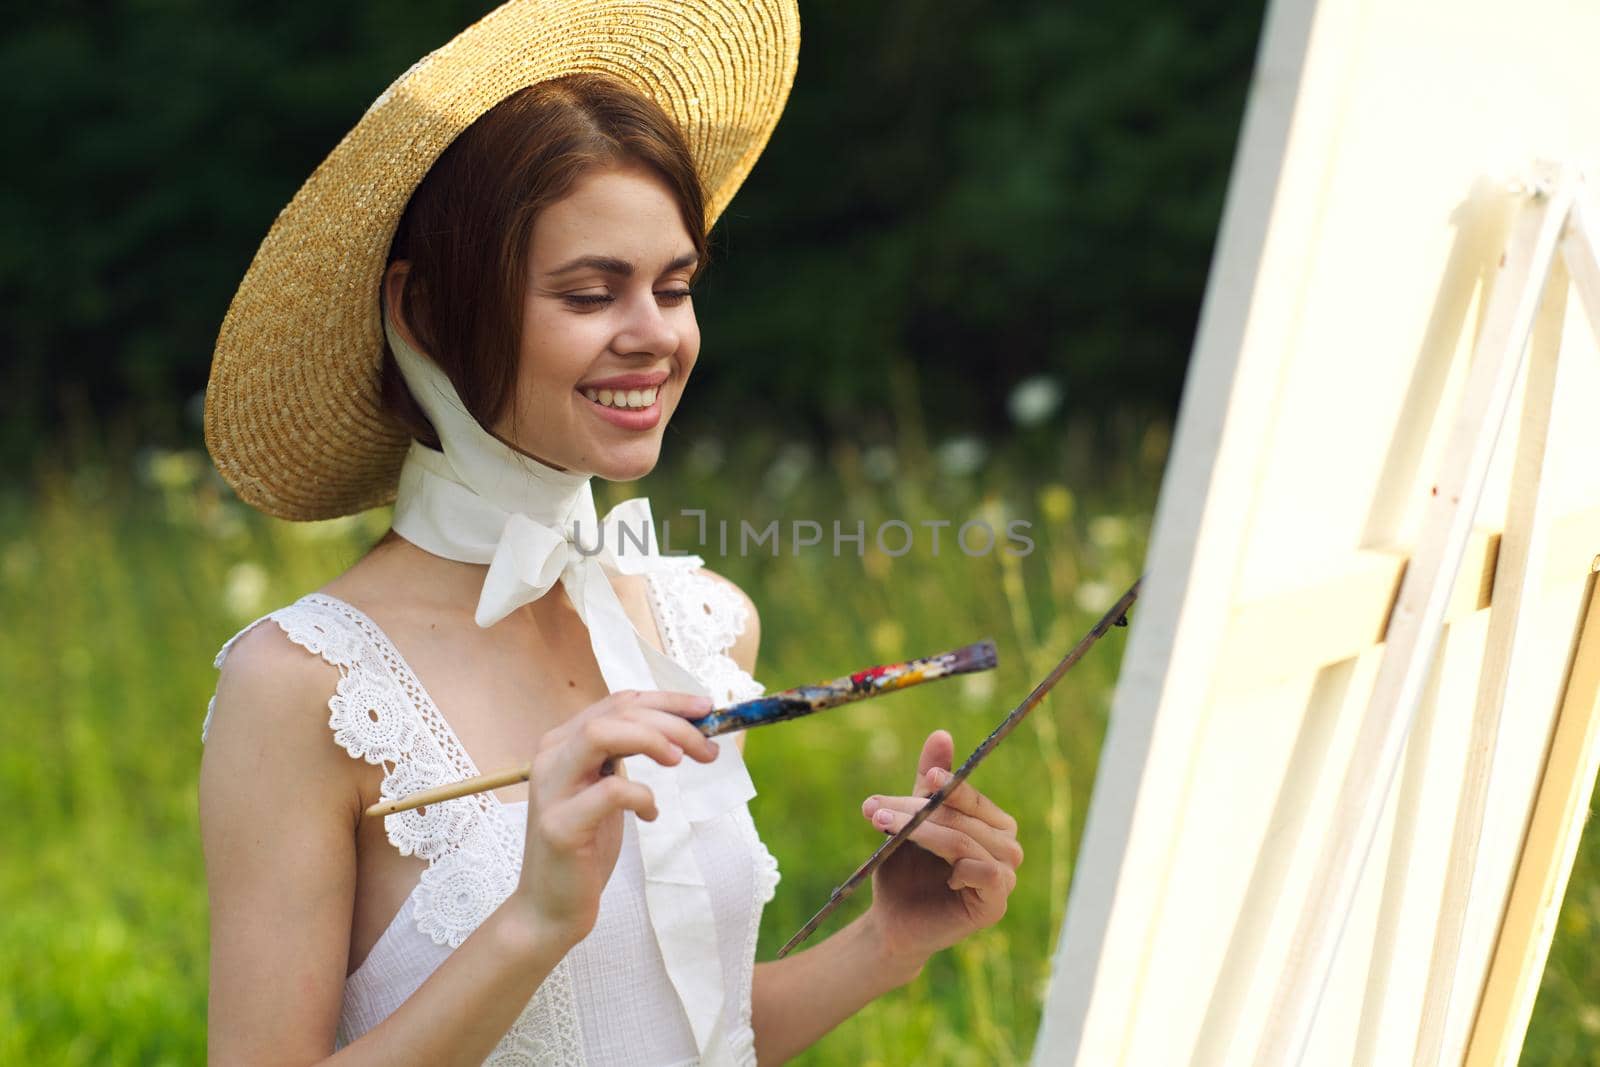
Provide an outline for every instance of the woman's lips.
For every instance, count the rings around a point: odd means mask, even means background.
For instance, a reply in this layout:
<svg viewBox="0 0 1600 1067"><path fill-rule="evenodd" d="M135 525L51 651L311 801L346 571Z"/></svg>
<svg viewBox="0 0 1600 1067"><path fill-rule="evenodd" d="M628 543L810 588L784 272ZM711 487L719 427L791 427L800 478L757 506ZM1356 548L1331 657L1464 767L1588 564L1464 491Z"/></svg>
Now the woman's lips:
<svg viewBox="0 0 1600 1067"><path fill-rule="evenodd" d="M663 384L670 375L668 370L662 369L652 372L638 372L613 376L608 378L582 383L577 387L581 391L605 389L615 390L620 389L625 390L655 388Z"/></svg>
<svg viewBox="0 0 1600 1067"><path fill-rule="evenodd" d="M590 400L579 390L578 395L586 405L602 418L614 425L631 430L648 430L654 428L660 420L662 412L662 391L658 389L656 399L647 407L623 409Z"/></svg>

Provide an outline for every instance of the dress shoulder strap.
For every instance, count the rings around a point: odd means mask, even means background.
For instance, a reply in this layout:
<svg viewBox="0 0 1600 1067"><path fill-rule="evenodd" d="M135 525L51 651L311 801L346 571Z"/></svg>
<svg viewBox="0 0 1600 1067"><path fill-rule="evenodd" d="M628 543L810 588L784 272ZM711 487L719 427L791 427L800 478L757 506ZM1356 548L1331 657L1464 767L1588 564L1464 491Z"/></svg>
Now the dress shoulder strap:
<svg viewBox="0 0 1600 1067"><path fill-rule="evenodd" d="M704 571L700 556L666 557L646 575L652 608L661 631L665 652L706 684L714 701L721 703L749 699L762 695L765 688L727 654L747 624L747 611L743 601L729 585Z"/></svg>
<svg viewBox="0 0 1600 1067"><path fill-rule="evenodd" d="M232 644L261 621L272 619L292 641L338 669L340 677L328 703L334 740L354 758L385 767L379 795L386 801L478 774L454 733L389 638L368 616L342 600L315 592L252 623L224 645L214 663L220 669ZM417 855L429 862L416 891L415 912L418 928L437 944L457 947L515 889L521 858L521 841L508 820L498 816L499 801L489 792L385 816L386 837L402 855ZM215 704L214 695L205 720L208 727Z"/></svg>

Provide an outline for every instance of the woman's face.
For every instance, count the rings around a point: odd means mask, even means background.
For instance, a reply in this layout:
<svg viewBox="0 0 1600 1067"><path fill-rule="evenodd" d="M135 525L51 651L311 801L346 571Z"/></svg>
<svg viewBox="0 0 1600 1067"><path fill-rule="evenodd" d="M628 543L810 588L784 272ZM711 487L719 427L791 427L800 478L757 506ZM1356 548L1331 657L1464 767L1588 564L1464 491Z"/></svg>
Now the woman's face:
<svg viewBox="0 0 1600 1067"><path fill-rule="evenodd" d="M692 241L668 186L647 170L630 166L593 172L580 179L566 197L544 209L537 218L530 243L520 368L513 402L492 429L498 436L550 465L621 482L641 477L655 467L665 426L678 405L698 353L699 333L688 289L697 262Z"/></svg>

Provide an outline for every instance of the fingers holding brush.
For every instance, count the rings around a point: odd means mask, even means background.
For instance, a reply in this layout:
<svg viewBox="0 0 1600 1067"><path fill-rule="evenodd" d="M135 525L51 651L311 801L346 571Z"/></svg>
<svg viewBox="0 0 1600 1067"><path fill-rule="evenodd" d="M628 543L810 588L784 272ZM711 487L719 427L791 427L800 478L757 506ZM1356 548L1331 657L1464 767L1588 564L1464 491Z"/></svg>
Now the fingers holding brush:
<svg viewBox="0 0 1600 1067"><path fill-rule="evenodd" d="M923 807L923 800L948 787L956 776L952 770L954 743L948 731L939 728L928 735L920 754L911 798L869 798L869 802L894 800L896 810L911 813ZM1008 836L1014 843L1018 827L1012 816L966 781L962 781L950 791L929 821L940 821L944 813L952 811L970 818L980 840L997 842ZM955 825L960 821L953 818L945 821L947 825ZM869 818L874 812L864 809Z"/></svg>
<svg viewBox="0 0 1600 1067"><path fill-rule="evenodd" d="M950 793L941 805L944 810L953 808L1013 837L1017 834L1018 826L1016 819L967 781L961 781ZM951 771L936 768L928 773L928 780L931 787L929 794L945 787L954 777Z"/></svg>
<svg viewBox="0 0 1600 1067"><path fill-rule="evenodd" d="M531 771L536 780L547 780L566 791L605 775L607 767L615 769L623 756L641 753L664 765L675 765L687 755L703 763L716 759L719 749L715 743L695 729L690 718L704 711L706 700L686 694L629 690L611 694L562 725L545 733Z"/></svg>
<svg viewBox="0 0 1600 1067"><path fill-rule="evenodd" d="M973 841L989 856L1013 868L1022 864L1023 851L1017 840L1015 820L987 799L982 797L983 805L1008 822L1010 827L995 824L965 811L957 802L956 793L949 798L910 838L928 847L926 842L919 840L920 832L931 825L944 827ZM862 812L880 829L891 833L895 832L926 804L926 799L918 797L872 796L864 802ZM981 799L981 795L964 783L962 788ZM936 849L930 849L948 860L948 856Z"/></svg>
<svg viewBox="0 0 1600 1067"><path fill-rule="evenodd" d="M638 755L674 767L688 757L707 762L715 758L720 747L695 729L689 720L710 710L711 700L686 694L624 691L607 696L559 727L544 733L531 764L523 862L513 905L559 942L575 944L588 934L597 920L600 896L611 875L620 850L625 812L651 822L661 813L652 788L626 775L623 760Z"/></svg>
<svg viewBox="0 0 1600 1067"><path fill-rule="evenodd" d="M921 959L1002 918L1023 856L1016 838L1016 820L965 781L954 788L907 833L908 826L954 778L949 768L953 740L946 731L936 730L924 742L911 796L869 796L861 811L881 833L904 837L917 848L898 847L872 870L874 924L895 958Z"/></svg>

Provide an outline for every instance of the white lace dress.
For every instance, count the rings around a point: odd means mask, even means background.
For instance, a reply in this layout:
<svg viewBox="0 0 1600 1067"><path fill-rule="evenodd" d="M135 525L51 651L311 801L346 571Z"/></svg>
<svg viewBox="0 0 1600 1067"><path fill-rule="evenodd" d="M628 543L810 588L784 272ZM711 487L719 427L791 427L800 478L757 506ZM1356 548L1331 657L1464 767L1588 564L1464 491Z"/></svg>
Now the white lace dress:
<svg viewBox="0 0 1600 1067"><path fill-rule="evenodd" d="M602 895L596 927L551 972L486 1062L495 1065L611 1065L682 1067L700 1062L690 1023L669 979L650 921L635 819L627 815L619 861ZM507 804L490 792L386 817L387 838L402 853L429 861L421 879L363 963L346 981L337 1038L339 1048L355 1040L393 1012L512 891L519 877L526 821L526 802ZM268 617L292 640L339 669L341 677L329 704L334 739L353 757L386 767L380 795L388 799L479 774L442 714L387 636L363 613L338 598L314 592L244 628L215 657L219 669L234 641ZM712 1036L717 1061L755 1065L750 997L759 918L778 881L777 865L756 831L746 803L732 809L693 825L695 856L709 883L726 998ZM697 571L697 557L668 557L645 578L665 653L704 683L718 704L761 695L763 688L726 654L745 624L743 603L727 586ZM214 698L201 732L203 741L214 711ZM732 744L719 758L741 758Z"/></svg>

